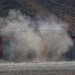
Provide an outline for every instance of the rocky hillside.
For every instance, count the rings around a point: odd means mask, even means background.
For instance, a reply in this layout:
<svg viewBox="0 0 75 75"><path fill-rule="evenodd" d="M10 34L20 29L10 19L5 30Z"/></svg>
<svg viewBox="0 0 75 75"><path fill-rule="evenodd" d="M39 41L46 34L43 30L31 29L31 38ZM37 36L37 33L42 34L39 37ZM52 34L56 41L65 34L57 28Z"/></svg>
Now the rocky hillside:
<svg viewBox="0 0 75 75"><path fill-rule="evenodd" d="M73 28L74 30L75 24L75 20L74 22L75 18L75 0L0 0L0 15L2 16L6 16L9 9L20 9L23 13L27 13L26 14L31 16L32 17L33 17L37 14L41 15L42 17L46 17L50 15L50 14L54 14L55 15L60 19L70 24L70 28Z"/></svg>

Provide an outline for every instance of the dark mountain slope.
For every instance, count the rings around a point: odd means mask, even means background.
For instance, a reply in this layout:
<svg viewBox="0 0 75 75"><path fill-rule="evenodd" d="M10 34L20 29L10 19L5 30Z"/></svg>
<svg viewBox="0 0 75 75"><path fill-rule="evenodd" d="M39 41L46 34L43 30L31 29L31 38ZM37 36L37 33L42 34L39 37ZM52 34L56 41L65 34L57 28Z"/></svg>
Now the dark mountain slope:
<svg viewBox="0 0 75 75"><path fill-rule="evenodd" d="M50 15L50 14L54 14L55 15L60 19L70 24L70 27L74 28L75 26L75 20L74 22L75 18L75 0L0 0L0 15L2 16L6 16L9 9L20 9L22 12L27 14L33 17L37 14L42 15L40 16L46 17Z"/></svg>
<svg viewBox="0 0 75 75"><path fill-rule="evenodd" d="M19 2L17 3L23 6L21 7L25 8L23 9L27 11L25 12L27 12L31 15L36 15L36 13L40 13L38 14L42 15L46 17L50 15L51 13L55 15L60 19L70 24L70 27L73 28L75 27L75 20L74 22L75 18L75 0L16 0L14 1Z"/></svg>

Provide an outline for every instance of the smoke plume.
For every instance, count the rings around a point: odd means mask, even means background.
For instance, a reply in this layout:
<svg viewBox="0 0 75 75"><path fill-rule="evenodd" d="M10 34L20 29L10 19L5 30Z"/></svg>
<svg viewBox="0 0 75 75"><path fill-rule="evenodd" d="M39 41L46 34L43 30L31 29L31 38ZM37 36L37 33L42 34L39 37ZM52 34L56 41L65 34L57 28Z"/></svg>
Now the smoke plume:
<svg viewBox="0 0 75 75"><path fill-rule="evenodd" d="M42 61L40 62L45 61L55 61L60 60L62 55L69 51L69 48L73 46L73 42L69 35L68 36L67 30L68 26L64 23L55 17L54 16L50 16L50 17L44 20L40 19L38 19L37 18L36 23L28 16L24 15L18 10L11 10L10 9L9 14L6 18L0 18L0 28L1 28L0 30L1 36L6 36L3 39L3 60L5 60L13 62L25 62L23 61L27 62L30 61L34 62L35 60L35 62Z"/></svg>

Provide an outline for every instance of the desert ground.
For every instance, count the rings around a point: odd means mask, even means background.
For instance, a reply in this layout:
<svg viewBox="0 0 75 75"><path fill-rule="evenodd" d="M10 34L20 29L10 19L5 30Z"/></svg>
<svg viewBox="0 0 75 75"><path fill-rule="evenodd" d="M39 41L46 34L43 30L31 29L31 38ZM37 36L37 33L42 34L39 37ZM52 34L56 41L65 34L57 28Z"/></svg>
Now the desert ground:
<svg viewBox="0 0 75 75"><path fill-rule="evenodd" d="M75 73L75 62L49 62L47 63L4 63L0 64L0 75L74 75Z"/></svg>

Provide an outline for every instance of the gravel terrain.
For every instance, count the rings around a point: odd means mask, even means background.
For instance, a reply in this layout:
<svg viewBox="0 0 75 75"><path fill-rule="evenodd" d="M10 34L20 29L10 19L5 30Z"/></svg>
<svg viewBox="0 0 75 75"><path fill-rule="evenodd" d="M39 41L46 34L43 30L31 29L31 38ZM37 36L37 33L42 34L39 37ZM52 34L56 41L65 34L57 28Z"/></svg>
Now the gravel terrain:
<svg viewBox="0 0 75 75"><path fill-rule="evenodd" d="M13 64L15 63L9 63L11 64L7 63L6 64L4 63L5 64L0 64L0 75L75 75L75 63L73 62L67 62L69 63L65 62L60 62L62 63L58 62L53 62L51 63L17 63Z"/></svg>

